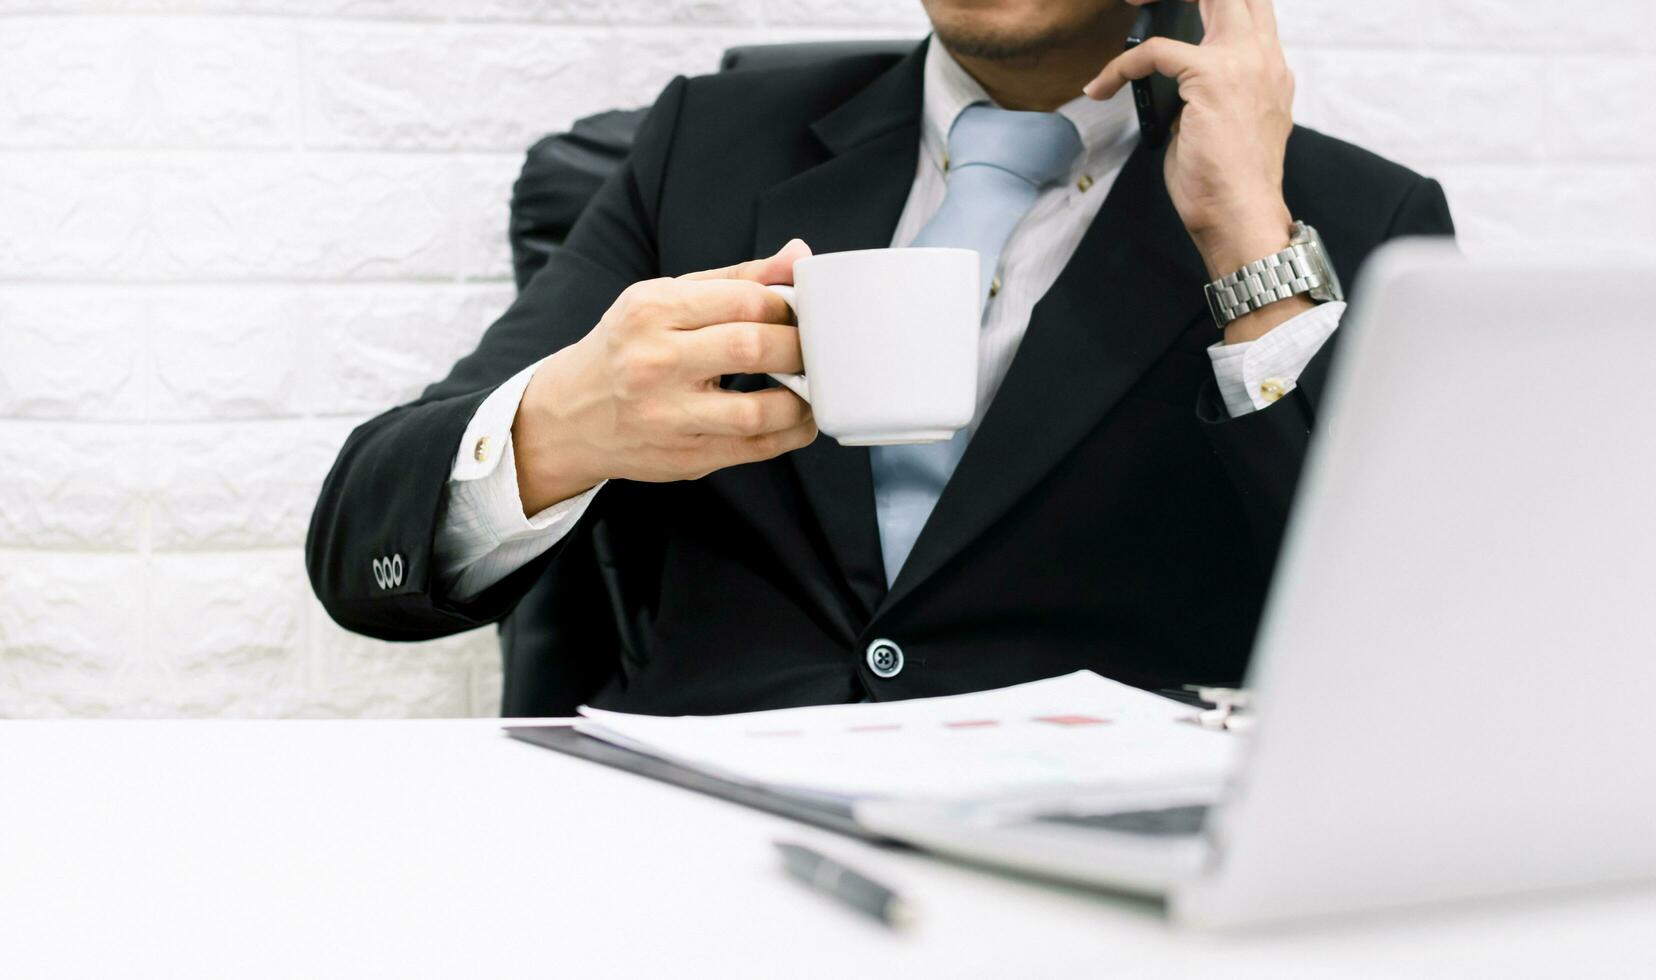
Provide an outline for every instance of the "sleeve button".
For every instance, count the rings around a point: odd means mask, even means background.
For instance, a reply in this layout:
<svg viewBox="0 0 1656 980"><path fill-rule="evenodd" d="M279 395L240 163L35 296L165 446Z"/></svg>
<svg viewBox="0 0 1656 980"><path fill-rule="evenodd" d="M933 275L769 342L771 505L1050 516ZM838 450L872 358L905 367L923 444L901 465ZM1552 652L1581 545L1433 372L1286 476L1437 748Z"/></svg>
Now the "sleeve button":
<svg viewBox="0 0 1656 980"><path fill-rule="evenodd" d="M490 441L487 436L482 436L476 442L473 455L477 462L484 462L489 458Z"/></svg>
<svg viewBox="0 0 1656 980"><path fill-rule="evenodd" d="M1288 387L1278 378L1268 378L1261 383L1259 387L1260 395L1267 404L1273 404L1285 395Z"/></svg>

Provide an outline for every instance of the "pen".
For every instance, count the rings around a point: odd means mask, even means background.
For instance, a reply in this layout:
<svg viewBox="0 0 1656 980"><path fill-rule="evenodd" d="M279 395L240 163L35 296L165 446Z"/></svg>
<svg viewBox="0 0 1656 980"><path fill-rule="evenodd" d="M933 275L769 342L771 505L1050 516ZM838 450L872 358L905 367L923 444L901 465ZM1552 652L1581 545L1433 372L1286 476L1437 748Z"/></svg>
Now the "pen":
<svg viewBox="0 0 1656 980"><path fill-rule="evenodd" d="M805 845L782 841L773 841L782 857L785 869L790 875L816 890L830 895L893 928L903 928L912 924L915 918L912 907L893 890Z"/></svg>

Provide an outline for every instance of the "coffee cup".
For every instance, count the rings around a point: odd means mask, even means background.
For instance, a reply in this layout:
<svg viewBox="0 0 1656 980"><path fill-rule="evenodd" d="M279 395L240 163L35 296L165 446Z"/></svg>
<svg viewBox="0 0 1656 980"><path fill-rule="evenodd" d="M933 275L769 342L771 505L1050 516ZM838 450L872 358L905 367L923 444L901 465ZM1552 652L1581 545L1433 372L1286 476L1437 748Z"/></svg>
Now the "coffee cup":
<svg viewBox="0 0 1656 980"><path fill-rule="evenodd" d="M971 421L976 412L981 307L978 254L970 249L922 247L831 252L800 259L794 266L794 286L772 285L794 310L800 334L805 373L770 375L811 404L818 428L847 447L926 443L946 440Z"/></svg>

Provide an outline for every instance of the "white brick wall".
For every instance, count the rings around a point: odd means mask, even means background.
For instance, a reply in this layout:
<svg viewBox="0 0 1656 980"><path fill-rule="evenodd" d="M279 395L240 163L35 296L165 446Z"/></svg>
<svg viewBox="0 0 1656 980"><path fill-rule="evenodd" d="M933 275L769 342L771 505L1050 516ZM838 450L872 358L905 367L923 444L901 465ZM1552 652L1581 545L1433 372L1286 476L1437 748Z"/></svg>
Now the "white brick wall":
<svg viewBox="0 0 1656 980"><path fill-rule="evenodd" d="M494 711L499 683L492 631L427 645L392 646L341 633L308 594L299 550L315 489L343 436L360 419L413 394L468 348L511 295L504 231L506 193L528 142L593 110L648 102L673 73L711 70L723 46L772 40L920 35L919 0L0 0L0 715L456 715ZM1300 83L1299 117L1444 179L1471 251L1490 254L1558 241L1656 257L1656 7L1647 0L1602 0L1583 8L1546 0L1278 0Z"/></svg>

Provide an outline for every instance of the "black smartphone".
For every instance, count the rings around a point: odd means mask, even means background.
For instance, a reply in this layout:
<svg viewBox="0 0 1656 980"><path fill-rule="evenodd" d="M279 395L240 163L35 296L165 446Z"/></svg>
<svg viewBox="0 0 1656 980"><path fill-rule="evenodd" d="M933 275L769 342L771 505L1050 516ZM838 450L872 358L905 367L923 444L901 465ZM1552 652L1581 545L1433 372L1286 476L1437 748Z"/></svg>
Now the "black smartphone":
<svg viewBox="0 0 1656 980"><path fill-rule="evenodd" d="M1161 147L1170 138L1172 127L1183 105L1176 80L1160 74L1153 74L1143 79L1132 81L1132 88L1143 140L1152 147ZM1184 0L1158 0L1143 8L1127 38L1126 47L1131 49L1153 37L1165 37L1192 44L1199 44L1205 35L1198 5Z"/></svg>

